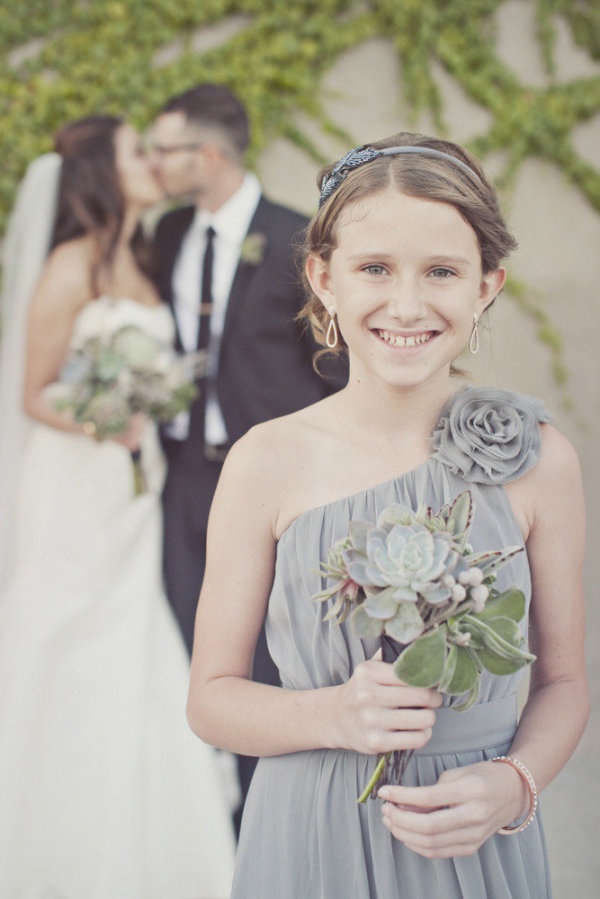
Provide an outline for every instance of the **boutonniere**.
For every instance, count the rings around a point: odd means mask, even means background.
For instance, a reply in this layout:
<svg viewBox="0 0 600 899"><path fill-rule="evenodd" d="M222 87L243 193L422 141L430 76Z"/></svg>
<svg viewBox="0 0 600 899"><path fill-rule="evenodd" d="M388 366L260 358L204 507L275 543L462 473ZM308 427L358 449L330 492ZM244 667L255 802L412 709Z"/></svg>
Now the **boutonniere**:
<svg viewBox="0 0 600 899"><path fill-rule="evenodd" d="M256 266L261 264L264 258L267 241L266 235L258 232L248 233L243 242L240 251L240 260L251 265Z"/></svg>

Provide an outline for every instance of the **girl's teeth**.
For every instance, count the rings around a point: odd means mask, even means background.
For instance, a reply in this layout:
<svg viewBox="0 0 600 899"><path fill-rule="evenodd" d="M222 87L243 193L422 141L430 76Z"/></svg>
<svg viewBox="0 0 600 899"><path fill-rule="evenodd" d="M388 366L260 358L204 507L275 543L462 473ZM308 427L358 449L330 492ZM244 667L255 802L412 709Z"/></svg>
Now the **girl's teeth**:
<svg viewBox="0 0 600 899"><path fill-rule="evenodd" d="M424 344L431 339L431 332L426 332L421 334L405 337L385 331L380 331L379 333L381 338L386 342L394 346L401 347L412 347Z"/></svg>

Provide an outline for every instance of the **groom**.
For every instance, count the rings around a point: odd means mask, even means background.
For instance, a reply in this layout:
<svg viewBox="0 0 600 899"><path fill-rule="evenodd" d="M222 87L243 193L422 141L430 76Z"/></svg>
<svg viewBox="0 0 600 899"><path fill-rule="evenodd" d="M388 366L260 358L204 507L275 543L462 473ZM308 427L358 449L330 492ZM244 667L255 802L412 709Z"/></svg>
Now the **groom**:
<svg viewBox="0 0 600 899"><path fill-rule="evenodd" d="M256 176L244 168L244 156L250 139L246 109L226 86L203 83L170 100L158 116L153 126L151 158L155 172L168 198L188 197L194 203L164 215L156 228L154 256L160 293L173 309L179 350L207 349L210 371L189 414L181 414L163 435L168 471L164 494L164 570L167 593L191 653L195 611L204 572L208 513L227 448L256 423L289 413L322 398L343 385L346 375L339 370L332 380L324 380L312 370L313 343L294 320L305 300L292 253L307 219L289 209L272 203L263 196ZM254 677L266 683L280 683L262 634L256 651ZM243 793L251 775L255 760L239 759Z"/></svg>

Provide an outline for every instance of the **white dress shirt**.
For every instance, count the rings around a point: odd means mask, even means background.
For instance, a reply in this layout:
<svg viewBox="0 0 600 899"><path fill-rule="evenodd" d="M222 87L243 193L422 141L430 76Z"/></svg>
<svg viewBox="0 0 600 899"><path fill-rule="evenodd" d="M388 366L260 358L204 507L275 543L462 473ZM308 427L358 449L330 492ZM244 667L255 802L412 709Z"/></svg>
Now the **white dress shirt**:
<svg viewBox="0 0 600 899"><path fill-rule="evenodd" d="M206 243L206 231L211 225L215 232L213 264L212 293L213 305L210 321L209 376L205 420L205 441L213 445L226 444L228 437L214 387L210 388L210 380L215 377L218 368L219 348L223 330L228 301L242 246L260 199L261 189L258 179L251 173L246 173L239 190L214 213L202 210L196 212L192 225L185 235L173 272L174 310L184 351L192 352L196 349L198 336L201 275L202 264ZM189 428L189 412L179 413L166 432L175 439L186 439Z"/></svg>

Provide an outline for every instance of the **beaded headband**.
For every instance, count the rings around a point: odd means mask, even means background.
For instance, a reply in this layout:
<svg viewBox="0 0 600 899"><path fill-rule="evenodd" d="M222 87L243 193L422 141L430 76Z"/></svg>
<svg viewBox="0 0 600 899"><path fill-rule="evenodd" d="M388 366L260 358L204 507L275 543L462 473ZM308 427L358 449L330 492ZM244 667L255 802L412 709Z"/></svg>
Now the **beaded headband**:
<svg viewBox="0 0 600 899"><path fill-rule="evenodd" d="M321 184L319 207L331 196L351 171L369 162L382 156L388 156L404 154L416 154L446 160L470 174L480 184L481 180L473 169L459 158L434 148L409 145L379 149L363 145L352 150L336 163L330 174L324 177Z"/></svg>

